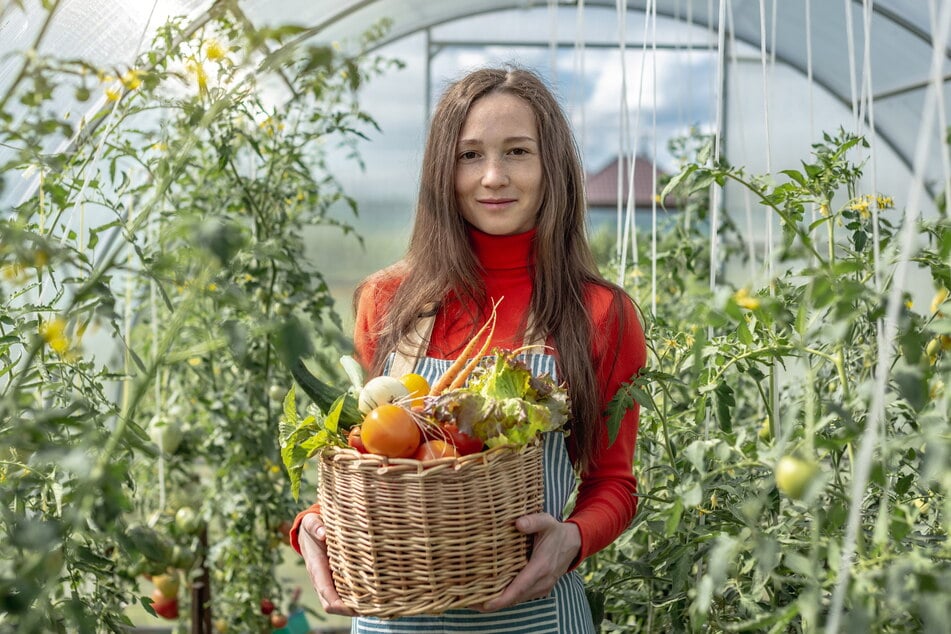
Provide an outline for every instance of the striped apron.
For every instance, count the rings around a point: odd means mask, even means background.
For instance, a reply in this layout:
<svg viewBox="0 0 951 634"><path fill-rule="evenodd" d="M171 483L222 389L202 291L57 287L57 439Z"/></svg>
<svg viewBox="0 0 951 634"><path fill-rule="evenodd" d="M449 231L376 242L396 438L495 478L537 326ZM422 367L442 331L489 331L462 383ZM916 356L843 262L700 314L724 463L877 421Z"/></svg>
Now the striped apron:
<svg viewBox="0 0 951 634"><path fill-rule="evenodd" d="M413 616L390 619L359 617L352 620L351 634L412 634L423 633L462 634L595 634L592 618L580 575L573 571L560 578L548 596L489 613L463 609L432 616ZM563 433L550 431L543 436L543 510L559 520L563 520L563 512L575 485L575 474L568 455ZM447 370L452 361L422 356L390 353L384 373L396 376L415 371L432 383ZM523 354L518 357L526 362L536 376L547 372L557 381L555 358L547 354ZM415 352L425 352L432 326L431 322L417 325L418 338L412 342Z"/></svg>

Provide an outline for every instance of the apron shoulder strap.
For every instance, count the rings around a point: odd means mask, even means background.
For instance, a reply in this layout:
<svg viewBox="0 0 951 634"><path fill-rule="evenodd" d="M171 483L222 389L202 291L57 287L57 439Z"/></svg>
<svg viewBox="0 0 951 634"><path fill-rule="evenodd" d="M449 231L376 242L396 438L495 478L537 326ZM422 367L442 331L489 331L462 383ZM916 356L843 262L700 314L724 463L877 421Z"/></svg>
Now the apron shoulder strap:
<svg viewBox="0 0 951 634"><path fill-rule="evenodd" d="M413 372L418 361L427 351L439 304L433 302L425 305L422 312L418 316L415 325L403 339L395 352L395 356L388 370L388 376L400 377L405 374Z"/></svg>

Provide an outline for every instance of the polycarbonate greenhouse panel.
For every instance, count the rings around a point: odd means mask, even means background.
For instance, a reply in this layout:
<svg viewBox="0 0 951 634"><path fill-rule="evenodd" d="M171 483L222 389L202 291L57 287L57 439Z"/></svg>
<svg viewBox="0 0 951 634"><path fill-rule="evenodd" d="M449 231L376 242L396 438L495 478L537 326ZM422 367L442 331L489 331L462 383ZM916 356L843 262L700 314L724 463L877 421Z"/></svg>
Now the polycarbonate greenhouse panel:
<svg viewBox="0 0 951 634"><path fill-rule="evenodd" d="M814 83L847 107L861 96L865 38L863 0L762 0L767 15L761 16L760 0L657 0L658 39L666 38L669 23L692 23L695 44L713 45L718 32L721 7L729 13L727 23L733 30L738 50L759 52L764 24L768 56L806 76L810 56ZM309 30L298 39L346 43L386 17L393 22L381 45L425 29L448 41L465 37L464 18L476 17L486 27L478 36L541 45L553 35L545 16L550 7L548 0L284 0L236 0L237 7L256 25L299 24ZM912 164L922 101L928 84L931 61L932 6L940 8L944 4L927 0L869 0L872 10L870 47L872 92L876 97L875 123L907 166ZM161 24L173 15L185 16L186 23L202 20L213 0L63 0L39 47L39 51L119 67L130 65ZM0 2L0 94L18 73L22 60L9 53L31 49L45 19L38 0L24 0L25 13L8 0ZM617 6L615 0L587 0L581 12L576 1L559 0L556 6L577 16L577 21L593 44L606 45L611 38L603 35ZM67 91L57 91L53 109L76 120L104 106L103 97L79 104ZM647 0L627 0L629 45L642 44L640 37ZM20 182L4 191L4 206L24 195L29 188ZM936 144L926 173L931 178L940 171L940 151ZM951 77L951 58L944 48L941 78ZM577 29L562 29L557 35L561 41L576 39ZM0 148L0 165L11 150ZM851 14L851 47L847 25ZM592 24L585 25L586 12ZM806 9L810 12L807 30Z"/></svg>

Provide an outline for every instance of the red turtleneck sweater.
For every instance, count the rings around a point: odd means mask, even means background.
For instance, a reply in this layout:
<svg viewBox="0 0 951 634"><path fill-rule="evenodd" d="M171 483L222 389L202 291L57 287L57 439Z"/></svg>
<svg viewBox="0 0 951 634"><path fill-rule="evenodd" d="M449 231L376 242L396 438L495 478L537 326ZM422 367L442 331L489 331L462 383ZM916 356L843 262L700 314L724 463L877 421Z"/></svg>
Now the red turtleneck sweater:
<svg viewBox="0 0 951 634"><path fill-rule="evenodd" d="M579 526L582 544L576 563L607 546L624 531L633 517L637 507L636 488L632 467L639 411L636 406L626 414L615 442L608 446L606 424L600 427L600 450L586 473L582 474L574 509L567 520ZM493 341L496 346L513 348L522 344L521 333L530 304L533 281L531 268L535 231L509 236L494 236L469 228L470 241L483 270L482 280L488 300L504 299L499 305ZM612 302L615 296L606 287L591 285L587 290L586 297L592 319L592 358L601 392L602 411L621 384L629 380L645 365L646 351L644 334L632 302L624 300L622 320L618 320ZM358 301L354 340L358 358L366 367L375 354L376 341L370 333L378 332L392 298L403 277L386 269L370 277ZM427 355L439 358L453 358L473 334L472 312L456 300L448 299L443 303L435 321ZM292 531L292 545L299 550L296 539L301 517L315 508L311 507L298 516Z"/></svg>

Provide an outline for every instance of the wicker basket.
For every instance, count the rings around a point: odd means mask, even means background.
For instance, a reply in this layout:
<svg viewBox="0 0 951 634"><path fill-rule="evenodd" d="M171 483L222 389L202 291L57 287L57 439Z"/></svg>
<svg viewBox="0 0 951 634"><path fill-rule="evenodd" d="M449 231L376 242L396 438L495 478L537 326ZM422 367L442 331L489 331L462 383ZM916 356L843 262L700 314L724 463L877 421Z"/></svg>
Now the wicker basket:
<svg viewBox="0 0 951 634"><path fill-rule="evenodd" d="M326 531L328 552L336 586L342 601L360 615L388 618L418 614L439 614L449 609L476 606L501 593L527 561L529 540L514 527L515 518L542 510L541 443L537 441L519 449L502 447L472 455L426 462L362 455L351 449L327 449L319 456L319 500Z"/></svg>

